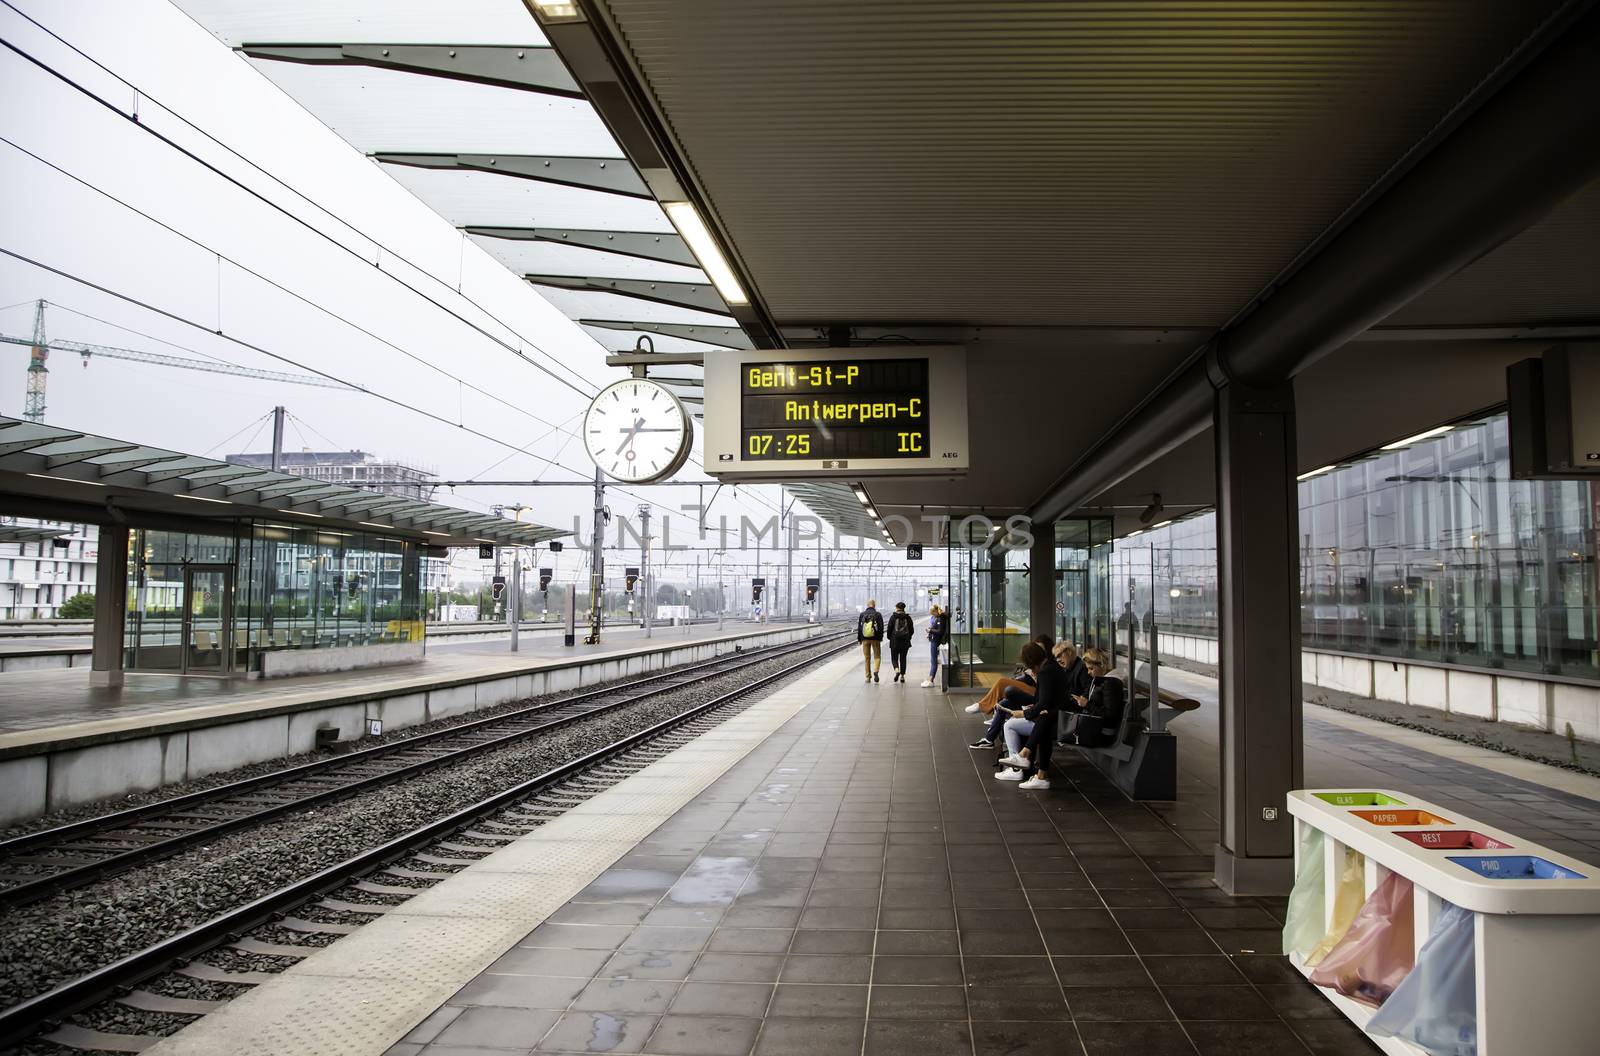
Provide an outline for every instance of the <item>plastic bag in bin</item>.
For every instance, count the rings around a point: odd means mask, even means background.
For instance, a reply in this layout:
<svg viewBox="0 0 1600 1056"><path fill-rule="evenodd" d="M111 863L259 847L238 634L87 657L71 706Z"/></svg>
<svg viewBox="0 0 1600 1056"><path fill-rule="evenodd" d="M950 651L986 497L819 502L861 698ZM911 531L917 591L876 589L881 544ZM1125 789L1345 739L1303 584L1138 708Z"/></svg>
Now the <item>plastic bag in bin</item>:
<svg viewBox="0 0 1600 1056"><path fill-rule="evenodd" d="M1364 882L1365 856L1345 846L1336 885L1334 906L1327 931L1304 959L1306 966L1317 966L1344 936L1352 924L1365 899Z"/></svg>
<svg viewBox="0 0 1600 1056"><path fill-rule="evenodd" d="M1299 864L1288 904L1283 933L1283 954L1305 956L1317 943L1325 932L1325 877L1323 833L1312 826L1301 824L1299 838Z"/></svg>
<svg viewBox="0 0 1600 1056"><path fill-rule="evenodd" d="M1413 884L1399 874L1389 873L1378 885L1359 911L1346 934L1309 975L1314 984L1335 989L1353 999L1375 1007L1381 1006L1395 988L1413 968Z"/></svg>
<svg viewBox="0 0 1600 1056"><path fill-rule="evenodd" d="M1398 985L1368 1023L1366 1030L1376 1036L1397 1038L1415 1044L1433 1056L1477 1056L1474 913L1446 902L1416 959L1416 966Z"/></svg>

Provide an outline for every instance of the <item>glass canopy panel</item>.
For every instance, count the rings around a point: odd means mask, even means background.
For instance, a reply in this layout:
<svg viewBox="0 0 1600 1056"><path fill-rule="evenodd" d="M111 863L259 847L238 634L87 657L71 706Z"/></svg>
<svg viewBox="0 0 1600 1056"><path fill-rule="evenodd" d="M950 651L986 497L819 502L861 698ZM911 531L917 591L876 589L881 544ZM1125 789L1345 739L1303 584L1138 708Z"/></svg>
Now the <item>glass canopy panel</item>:
<svg viewBox="0 0 1600 1056"><path fill-rule="evenodd" d="M720 326L738 326L731 317L678 307L635 297L599 292L578 292L534 284L533 288L558 310L574 319L624 320L646 322L698 323Z"/></svg>
<svg viewBox="0 0 1600 1056"><path fill-rule="evenodd" d="M546 183L541 181L466 170L441 170L402 165L386 165L383 170L455 226L551 226L621 230L664 230L669 227L664 215L655 201Z"/></svg>
<svg viewBox="0 0 1600 1056"><path fill-rule="evenodd" d="M536 22L523 5L513 0L387 0L378 5L368 0L274 0L270 4L242 2L238 0L175 0L176 5L209 31L231 46L247 43L295 43L490 44L538 46L547 42Z"/></svg>
<svg viewBox="0 0 1600 1056"><path fill-rule="evenodd" d="M363 152L514 154L615 157L622 154L588 101L412 73L355 66L320 66L269 60L251 60L254 66L344 139Z"/></svg>
<svg viewBox="0 0 1600 1056"><path fill-rule="evenodd" d="M518 275L533 274L567 275L593 277L632 278L662 281L705 283L710 281L700 269L553 242L473 236L473 240Z"/></svg>

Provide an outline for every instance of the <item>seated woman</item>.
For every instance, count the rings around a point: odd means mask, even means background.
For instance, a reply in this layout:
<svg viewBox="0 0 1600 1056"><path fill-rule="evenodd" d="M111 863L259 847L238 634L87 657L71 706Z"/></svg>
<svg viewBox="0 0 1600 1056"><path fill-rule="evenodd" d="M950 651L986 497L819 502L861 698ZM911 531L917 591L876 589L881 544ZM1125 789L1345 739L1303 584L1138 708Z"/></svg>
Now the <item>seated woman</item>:
<svg viewBox="0 0 1600 1056"><path fill-rule="evenodd" d="M1012 708L1001 705L995 707L989 734L972 747L990 747L1003 731L1009 754L1014 755L1032 732L1035 724L1034 719L1027 714L1028 708ZM1041 667L1048 662L1047 655L1043 647L1034 641L1023 646L1019 659L1030 682L1036 682ZM1006 780L1021 780L1021 775L1003 777Z"/></svg>
<svg viewBox="0 0 1600 1056"><path fill-rule="evenodd" d="M1083 663L1090 677L1090 686L1087 694L1072 697L1082 715L1068 741L1082 747L1099 747L1111 744L1116 738L1126 704L1126 695L1123 681L1110 673L1110 659L1106 652L1098 648L1089 648L1083 654Z"/></svg>
<svg viewBox="0 0 1600 1056"><path fill-rule="evenodd" d="M1002 700L1010 700L1009 707L1019 709L1030 703L1034 694L1034 681L1024 668L1015 677L1001 677L988 691L984 697L963 709L968 713L979 713L990 717ZM1049 634L1041 633L1033 636L1032 642L1041 645L1047 654L1054 648L1054 640Z"/></svg>

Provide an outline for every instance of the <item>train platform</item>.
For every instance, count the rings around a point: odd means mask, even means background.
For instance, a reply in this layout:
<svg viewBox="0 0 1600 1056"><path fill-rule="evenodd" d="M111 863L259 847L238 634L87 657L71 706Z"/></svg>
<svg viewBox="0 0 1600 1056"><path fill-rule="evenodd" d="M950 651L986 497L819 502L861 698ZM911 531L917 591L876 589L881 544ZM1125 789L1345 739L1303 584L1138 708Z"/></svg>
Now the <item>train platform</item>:
<svg viewBox="0 0 1600 1056"><path fill-rule="evenodd" d="M361 736L376 721L382 730L408 726L524 698L706 658L731 649L789 642L816 632L814 625L776 623L760 625L657 627L649 639L633 628L610 630L599 645L565 647L558 635L523 636L518 653L510 653L508 640L460 642L432 649L422 661L388 667L262 680L129 672L123 687L92 687L86 668L15 672L0 677L0 825L62 808L313 750L319 728L337 729L340 740Z"/></svg>
<svg viewBox="0 0 1600 1056"><path fill-rule="evenodd" d="M413 1056L607 1052L715 1056L1061 1053L1209 1056L1352 1056L1379 1051L1279 955L1284 899L1226 896L1211 882L1216 790L1215 707L1203 707L1183 720L1183 798L1175 804L1130 803L1074 752L1058 752L1054 788L1035 794L992 779L991 754L968 749L977 727L962 698L890 683L862 685L852 652L773 692L748 710L149 1049L156 1056L222 1052ZM1434 801L1469 796L1475 816L1501 811L1509 828L1588 847L1600 824L1600 781L1478 757L1464 746L1308 707L1306 755L1310 783L1414 788ZM1174 672L1184 691L1206 702L1206 680Z"/></svg>

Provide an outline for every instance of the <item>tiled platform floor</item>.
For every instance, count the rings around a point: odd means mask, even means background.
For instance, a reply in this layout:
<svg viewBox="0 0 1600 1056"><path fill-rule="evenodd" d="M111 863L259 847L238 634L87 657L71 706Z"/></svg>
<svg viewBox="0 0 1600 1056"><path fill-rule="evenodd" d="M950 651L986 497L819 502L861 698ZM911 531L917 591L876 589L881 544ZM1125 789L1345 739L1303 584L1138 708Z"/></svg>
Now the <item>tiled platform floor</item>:
<svg viewBox="0 0 1600 1056"><path fill-rule="evenodd" d="M1044 795L992 780L989 756L968 750L976 724L957 710L962 701L888 683L865 687L846 676L393 1047L394 1055L463 1056L470 1053L851 1054L1245 1054L1338 1056L1377 1051L1278 956L1281 900L1228 898L1212 887L1210 849L1191 846L1149 809L1127 802L1070 752L1058 756L1067 777Z"/></svg>

